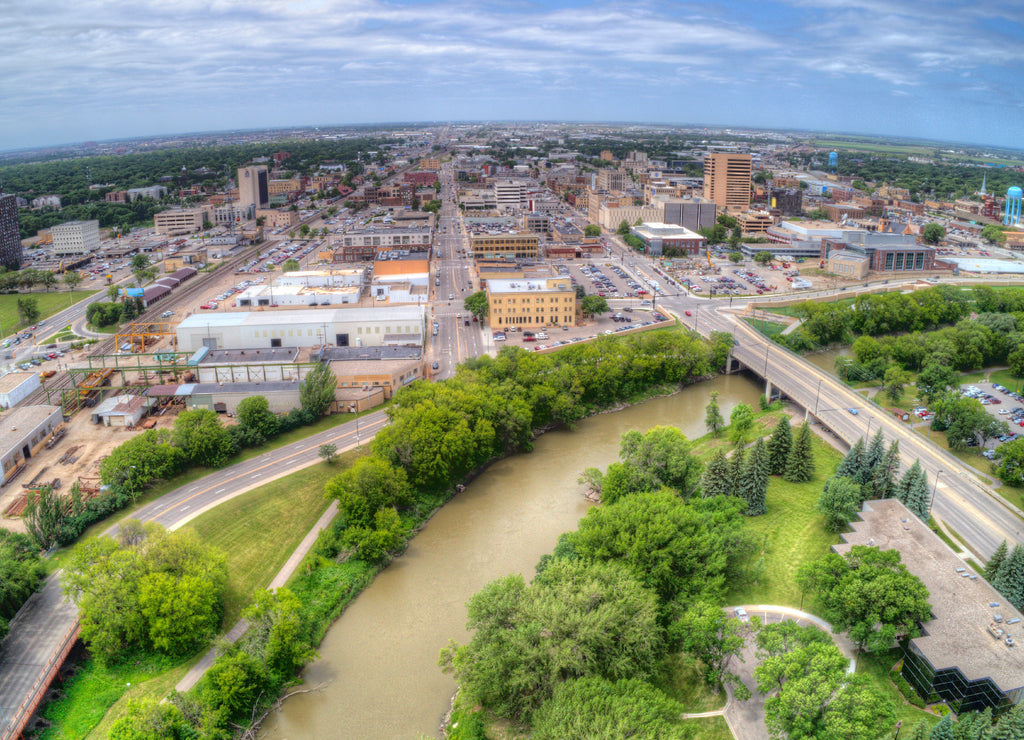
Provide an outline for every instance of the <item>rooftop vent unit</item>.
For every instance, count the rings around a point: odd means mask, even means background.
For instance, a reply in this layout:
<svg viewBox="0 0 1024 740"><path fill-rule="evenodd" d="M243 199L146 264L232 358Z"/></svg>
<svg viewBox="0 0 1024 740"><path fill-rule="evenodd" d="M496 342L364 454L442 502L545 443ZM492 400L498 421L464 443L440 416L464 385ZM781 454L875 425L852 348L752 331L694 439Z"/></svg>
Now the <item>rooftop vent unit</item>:
<svg viewBox="0 0 1024 740"><path fill-rule="evenodd" d="M962 574L966 571L966 568L964 567L958 567L957 569L956 567L956 572Z"/></svg>
<svg viewBox="0 0 1024 740"><path fill-rule="evenodd" d="M1006 620L1006 624L1009 625L1013 624L1017 624L1021 622L1021 620L1019 617L1015 617L1010 619Z"/></svg>
<svg viewBox="0 0 1024 740"><path fill-rule="evenodd" d="M993 621L996 623L1001 623L1003 620L1003 616L997 613L993 615Z"/></svg>
<svg viewBox="0 0 1024 740"><path fill-rule="evenodd" d="M997 608L999 607L999 603L997 602L991 602L989 605L990 608Z"/></svg>

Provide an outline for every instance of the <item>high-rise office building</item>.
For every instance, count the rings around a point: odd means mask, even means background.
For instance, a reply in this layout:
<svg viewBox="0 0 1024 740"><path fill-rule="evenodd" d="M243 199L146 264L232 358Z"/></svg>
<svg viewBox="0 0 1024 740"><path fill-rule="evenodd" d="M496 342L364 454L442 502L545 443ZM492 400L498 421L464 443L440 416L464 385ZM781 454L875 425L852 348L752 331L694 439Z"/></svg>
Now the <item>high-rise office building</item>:
<svg viewBox="0 0 1024 740"><path fill-rule="evenodd" d="M740 212L749 209L751 193L752 157L748 154L720 153L713 153L706 156L704 162L704 197L712 201L722 209L732 212Z"/></svg>
<svg viewBox="0 0 1024 740"><path fill-rule="evenodd" d="M239 201L242 208L252 214L256 208L266 208L269 204L269 178L267 168L263 166L250 166L238 169L238 179Z"/></svg>
<svg viewBox="0 0 1024 740"><path fill-rule="evenodd" d="M16 196L12 194L0 194L0 265L10 270L17 270L21 268L22 262L22 247L20 236Z"/></svg>

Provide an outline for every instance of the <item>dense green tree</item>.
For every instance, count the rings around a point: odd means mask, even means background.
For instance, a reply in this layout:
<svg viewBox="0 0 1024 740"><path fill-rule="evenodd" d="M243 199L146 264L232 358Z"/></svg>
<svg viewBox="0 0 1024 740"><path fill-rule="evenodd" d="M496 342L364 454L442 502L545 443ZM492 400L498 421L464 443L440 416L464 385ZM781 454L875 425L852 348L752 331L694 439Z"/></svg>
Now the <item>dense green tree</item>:
<svg viewBox="0 0 1024 740"><path fill-rule="evenodd" d="M37 322L41 315L37 298L28 296L18 298L16 303L18 316L21 324L32 324Z"/></svg>
<svg viewBox="0 0 1024 740"><path fill-rule="evenodd" d="M332 464L338 455L338 447L333 443L324 443L318 447L318 456L328 464Z"/></svg>
<svg viewBox="0 0 1024 740"><path fill-rule="evenodd" d="M406 527L394 508L389 507L376 510L371 521L368 525L352 525L345 530L342 538L344 546L353 551L354 556L369 563L376 564L383 563L405 543Z"/></svg>
<svg viewBox="0 0 1024 740"><path fill-rule="evenodd" d="M581 302L581 311L584 316L597 316L603 313L607 313L610 309L606 299L598 295L589 294L584 296Z"/></svg>
<svg viewBox="0 0 1024 740"><path fill-rule="evenodd" d="M896 489L896 474L899 469L900 463L899 444L895 439L889 446L881 461L871 471L870 492L871 497L884 499L892 497Z"/></svg>
<svg viewBox="0 0 1024 740"><path fill-rule="evenodd" d="M712 391L705 409L705 426L712 435L717 438L721 429L726 425L720 409L718 401L719 392Z"/></svg>
<svg viewBox="0 0 1024 740"><path fill-rule="evenodd" d="M630 225L627 220L623 219L618 226L616 232L620 236L627 236L630 232Z"/></svg>
<svg viewBox="0 0 1024 740"><path fill-rule="evenodd" d="M464 299L464 308L479 319L481 319L489 314L489 306L486 291L479 291L470 295Z"/></svg>
<svg viewBox="0 0 1024 740"><path fill-rule="evenodd" d="M730 418L729 431L730 437L734 443L742 441L753 426L754 420L753 412L749 405L741 403L735 406L730 413Z"/></svg>
<svg viewBox="0 0 1024 740"><path fill-rule="evenodd" d="M928 520L931 504L931 497L926 474L920 465L919 461L915 460L914 464L910 467L900 480L895 489L895 495L911 512L924 521Z"/></svg>
<svg viewBox="0 0 1024 740"><path fill-rule="evenodd" d="M364 526L369 525L377 511L383 508L408 506L412 500L412 487L404 470L377 456L361 457L348 469L330 479L325 486L325 495L338 500L341 513L350 526Z"/></svg>
<svg viewBox="0 0 1024 740"><path fill-rule="evenodd" d="M281 265L281 269L283 273L300 271L301 266L299 261L293 258L289 258Z"/></svg>
<svg viewBox="0 0 1024 740"><path fill-rule="evenodd" d="M601 234L601 226L593 224L588 224L584 229L584 235L589 238L595 237L599 237Z"/></svg>
<svg viewBox="0 0 1024 740"><path fill-rule="evenodd" d="M242 639L241 646L243 650L257 658L269 669L284 678L291 678L297 669L316 656L315 651L309 646L301 618L302 603L288 588L280 588L275 591L260 590L255 593L252 604L245 610L244 615L249 627Z"/></svg>
<svg viewBox="0 0 1024 740"><path fill-rule="evenodd" d="M681 645L682 649L698 660L703 670L703 677L706 684L717 692L719 685L730 684L739 699L749 698L749 691L737 675L729 670L729 664L734 659L742 660L740 653L744 645L743 624L737 619L728 617L720 606L704 601L698 601L685 611L669 629L672 642Z"/></svg>
<svg viewBox="0 0 1024 740"><path fill-rule="evenodd" d="M656 490L662 487L673 488L685 497L692 495L698 483L702 467L699 459L690 453L691 444L678 428L667 426L656 426L645 432L631 430L622 435L620 446L620 459L637 471L641 481L640 490Z"/></svg>
<svg viewBox="0 0 1024 740"><path fill-rule="evenodd" d="M566 681L555 688L552 698L545 702L534 716L531 737L535 740L613 740L617 738L657 738L667 740L686 740L692 734L677 723L684 707L656 688L642 681L628 678L612 682L599 676Z"/></svg>
<svg viewBox="0 0 1024 740"><path fill-rule="evenodd" d="M888 648L897 639L918 634L918 623L930 619L928 591L918 578L908 571L897 550L882 551L877 548L857 545L843 556L833 553L800 567L797 578L803 592L814 594L822 615L831 623L834 629L848 632L851 639L861 649Z"/></svg>
<svg viewBox="0 0 1024 740"><path fill-rule="evenodd" d="M814 474L814 467L813 450L810 426L806 421L800 427L794 439L786 465L786 469L783 475L784 479L791 482L806 482L812 479Z"/></svg>
<svg viewBox="0 0 1024 740"><path fill-rule="evenodd" d="M464 692L500 716L526 721L554 692L561 683L577 678L642 679L648 676L662 648L655 596L641 585L627 568L615 563L593 563L555 559L528 587L519 573L491 582L469 600L467 627L475 633L467 645L448 644L438 660L446 672L454 673Z"/></svg>
<svg viewBox="0 0 1024 740"><path fill-rule="evenodd" d="M303 410L307 412L315 419L327 414L335 400L335 393L337 385L337 379L326 363L319 363L310 371L300 385L300 403Z"/></svg>
<svg viewBox="0 0 1024 740"><path fill-rule="evenodd" d="M1024 437L1020 437L998 447L996 451L996 475L1006 484L1018 487L1024 486Z"/></svg>
<svg viewBox="0 0 1024 740"><path fill-rule="evenodd" d="M985 564L984 573L985 578L991 583L993 582L1008 554L1008 542L1004 539L996 549Z"/></svg>
<svg viewBox="0 0 1024 740"><path fill-rule="evenodd" d="M160 703L154 698L130 699L124 711L113 723L107 735L108 740L192 740L195 736L194 730L176 705L168 702Z"/></svg>
<svg viewBox="0 0 1024 740"><path fill-rule="evenodd" d="M931 245L937 245L945 236L945 228L939 224L932 222L933 223L926 224L922 230L922 238L925 243Z"/></svg>
<svg viewBox="0 0 1024 740"><path fill-rule="evenodd" d="M874 470L880 464L884 457L886 449L883 429L879 428L871 438L865 450L863 461L864 466L863 479L860 481L862 484L870 481Z"/></svg>
<svg viewBox="0 0 1024 740"><path fill-rule="evenodd" d="M45 572L38 555L39 548L28 535L0 528L0 641L7 633L9 620L16 614L22 605L37 589Z"/></svg>
<svg viewBox="0 0 1024 740"><path fill-rule="evenodd" d="M737 494L747 503L746 516L758 516L766 513L765 499L770 475L768 468L768 451L763 439L758 438L746 460L738 482Z"/></svg>
<svg viewBox="0 0 1024 740"><path fill-rule="evenodd" d="M931 736L931 740L956 740L953 727L952 716L947 714L940 721L932 731Z"/></svg>
<svg viewBox="0 0 1024 740"><path fill-rule="evenodd" d="M94 654L104 660L114 660L131 649L155 649L172 655L183 655L195 650L214 633L221 620L221 600L227 576L224 556L201 542L191 529L167 532L155 524L146 524L144 540L133 546L122 546L110 537L90 538L76 546L62 578L63 591L78 604L83 637Z"/></svg>
<svg viewBox="0 0 1024 740"><path fill-rule="evenodd" d="M724 449L720 448L715 451L705 467L700 480L701 493L705 497L730 496L735 488L735 481L731 479L731 466Z"/></svg>
<svg viewBox="0 0 1024 740"><path fill-rule="evenodd" d="M782 475L785 471L786 465L792 444L792 435L789 417L784 415L777 423L768 443L769 461L769 470L772 475Z"/></svg>
<svg viewBox="0 0 1024 740"><path fill-rule="evenodd" d="M981 237L993 245L1000 245L1004 243L1006 238L1005 235L999 227L990 223L984 227L981 232Z"/></svg>
<svg viewBox="0 0 1024 740"><path fill-rule="evenodd" d="M905 394L905 387L910 378L910 374L905 371L901 368L896 366L891 366L885 372L883 380L884 391L887 397L892 404L898 404Z"/></svg>
<svg viewBox="0 0 1024 740"><path fill-rule="evenodd" d="M866 450L863 437L858 437L845 456L836 470L835 477L839 477L851 479L859 485L863 483L868 472L866 456Z"/></svg>
<svg viewBox="0 0 1024 740"><path fill-rule="evenodd" d="M1011 375L1018 378L1024 377L1024 344L1022 344L1008 354L1007 359L1008 368Z"/></svg>
<svg viewBox="0 0 1024 740"><path fill-rule="evenodd" d="M1024 545L1018 544L1012 548L993 579L992 585L1018 609L1024 611Z"/></svg>
<svg viewBox="0 0 1024 740"><path fill-rule="evenodd" d="M236 411L236 417L246 445L257 446L272 438L277 434L279 427L278 417L269 408L269 403L264 396L250 396L239 402Z"/></svg>
<svg viewBox="0 0 1024 740"><path fill-rule="evenodd" d="M760 263L758 264L766 265L772 262L772 255L770 252L763 250L756 252L753 258L754 261Z"/></svg>
<svg viewBox="0 0 1024 740"><path fill-rule="evenodd" d="M826 526L834 532L842 531L857 515L861 502L861 487L853 478L833 476L827 481L817 503L817 509L824 515Z"/></svg>
<svg viewBox="0 0 1024 740"><path fill-rule="evenodd" d="M180 412L175 420L173 430L173 445L184 452L189 461L195 464L210 467L221 467L236 451L232 436L214 411L207 409L195 409Z"/></svg>
<svg viewBox="0 0 1024 740"><path fill-rule="evenodd" d="M741 444L734 447L729 459L730 468L729 473L729 480L731 486L729 496L739 496L739 487L746 464L746 450Z"/></svg>
<svg viewBox="0 0 1024 740"><path fill-rule="evenodd" d="M663 604L676 600L685 605L700 597L712 601L722 597L727 577L741 579L757 546L751 535L741 529L739 513L747 507L736 499L682 499L667 491L635 494L613 504L592 509L581 521L577 531L567 533L560 538L560 546L584 559L613 560L629 567L643 583L658 594Z"/></svg>

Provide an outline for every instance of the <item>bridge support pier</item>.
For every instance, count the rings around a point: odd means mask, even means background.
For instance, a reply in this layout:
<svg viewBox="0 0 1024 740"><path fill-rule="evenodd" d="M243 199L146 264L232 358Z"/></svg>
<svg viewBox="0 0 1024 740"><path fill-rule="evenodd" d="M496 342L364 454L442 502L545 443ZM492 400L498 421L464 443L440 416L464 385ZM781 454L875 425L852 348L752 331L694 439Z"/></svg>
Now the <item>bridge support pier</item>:
<svg viewBox="0 0 1024 740"><path fill-rule="evenodd" d="M765 381L765 392L764 394L767 401L769 404L771 402L773 393L773 387L771 381L766 378Z"/></svg>

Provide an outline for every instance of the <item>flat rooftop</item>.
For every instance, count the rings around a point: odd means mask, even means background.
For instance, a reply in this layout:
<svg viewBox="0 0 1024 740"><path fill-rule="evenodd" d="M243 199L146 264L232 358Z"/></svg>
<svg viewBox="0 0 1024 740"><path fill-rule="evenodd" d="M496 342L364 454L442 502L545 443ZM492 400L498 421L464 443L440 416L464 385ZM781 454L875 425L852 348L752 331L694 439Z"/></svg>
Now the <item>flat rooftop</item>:
<svg viewBox="0 0 1024 740"><path fill-rule="evenodd" d="M990 678L1004 694L1024 686L1024 621L1006 624L1014 619L1022 620L1021 613L959 557L920 520L896 499L866 501L859 519L851 523L854 532L841 535L843 542L832 547L837 553L844 554L855 545L876 546L883 550L898 550L907 569L921 579L928 590L934 618L922 626L923 636L911 640L935 670L957 667L968 681ZM995 614L1002 615L1003 621L998 626L1005 634L998 640L987 632ZM1018 646L1010 648L1004 641L1006 636L1012 637Z"/></svg>
<svg viewBox="0 0 1024 740"><path fill-rule="evenodd" d="M300 352L299 348L282 347L280 348L259 348L235 350L221 349L210 350L198 364L202 365L218 365L256 363L292 363L296 362Z"/></svg>
<svg viewBox="0 0 1024 740"><path fill-rule="evenodd" d="M549 285L549 281L559 280L557 278L539 279L518 278L514 279L488 279L487 288L490 293L540 292L564 292L571 289L571 282L568 276L563 279Z"/></svg>
<svg viewBox="0 0 1024 740"><path fill-rule="evenodd" d="M333 362L338 361L369 361L418 359L422 353L422 348L417 346L387 346L353 347L327 347L323 349L322 356L324 360Z"/></svg>
<svg viewBox="0 0 1024 740"><path fill-rule="evenodd" d="M55 412L60 411L60 406L38 405L14 408L3 415L0 431L0 454L6 454L14 445L21 444L25 438L29 436Z"/></svg>
<svg viewBox="0 0 1024 740"><path fill-rule="evenodd" d="M0 393L8 393L32 378L36 374L29 372L12 372L0 377Z"/></svg>
<svg viewBox="0 0 1024 740"><path fill-rule="evenodd" d="M194 314L182 320L178 325L178 329L226 328L247 326L262 327L270 325L340 323L372 323L390 321L424 321L425 309L421 306L409 306L374 306L366 308L327 308L265 311L237 311L220 313L216 312Z"/></svg>

